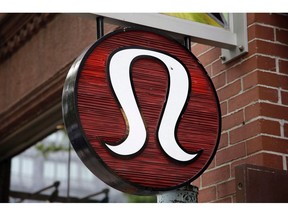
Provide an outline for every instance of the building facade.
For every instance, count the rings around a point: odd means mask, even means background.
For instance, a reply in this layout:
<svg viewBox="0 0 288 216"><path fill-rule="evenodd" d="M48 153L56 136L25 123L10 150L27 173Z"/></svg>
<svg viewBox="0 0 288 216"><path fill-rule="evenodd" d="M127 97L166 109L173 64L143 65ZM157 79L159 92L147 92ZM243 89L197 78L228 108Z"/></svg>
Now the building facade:
<svg viewBox="0 0 288 216"><path fill-rule="evenodd" d="M244 199L241 194L245 188L241 188L241 181L235 177L235 171L237 166L248 164L283 171L283 176L287 171L287 153L288 148L287 131L287 124L288 112L287 101L288 79L287 74L288 68L287 37L288 33L287 16L282 14L263 14L259 13L251 14L247 13L247 20L248 42L249 50L247 54L240 58L227 64L222 64L220 49L199 44L193 44L192 51L202 63L211 77L216 88L221 105L222 117L222 134L220 144L214 160L207 170L194 184L200 187L199 202L225 202L250 201ZM267 196L267 200L255 190L263 191L271 189L275 191L275 185L263 176L262 180L267 182L267 188L258 188L256 183L254 193L258 193L259 197L251 200L251 202L274 201L271 194Z"/></svg>
<svg viewBox="0 0 288 216"><path fill-rule="evenodd" d="M212 80L217 92L220 101L222 116L222 132L219 147L215 157L207 170L196 180L191 183L199 188L198 202L280 202L287 201L287 192L280 190L275 196L267 189L266 184L274 191L278 191L277 186L273 182L279 182L278 186L283 189L286 185L280 183L287 181L288 149L288 20L287 14L247 13L248 44L249 48L248 53L226 64L222 64L220 48L192 42L191 50L204 66ZM74 14L0 14L0 123L0 190L1 200L6 202L9 195L9 187L11 168L11 159L56 130L57 126L62 125L61 97L63 85L68 71L75 58L81 54L83 50L96 40L96 20L82 15ZM106 33L114 30L117 26L105 24L104 29ZM263 190L268 191L265 195L261 194ZM260 183L259 178L265 181ZM257 196L252 197L251 192Z"/></svg>

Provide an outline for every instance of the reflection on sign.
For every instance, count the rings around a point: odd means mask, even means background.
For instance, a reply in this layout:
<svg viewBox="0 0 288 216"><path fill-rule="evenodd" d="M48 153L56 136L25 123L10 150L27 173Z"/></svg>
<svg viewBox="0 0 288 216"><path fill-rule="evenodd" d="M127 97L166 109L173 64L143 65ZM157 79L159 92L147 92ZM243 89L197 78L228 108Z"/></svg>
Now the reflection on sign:
<svg viewBox="0 0 288 216"><path fill-rule="evenodd" d="M197 22L214 26L219 27L226 28L228 24L228 14L226 13L164 13L164 14L182 19L189 20L195 22Z"/></svg>

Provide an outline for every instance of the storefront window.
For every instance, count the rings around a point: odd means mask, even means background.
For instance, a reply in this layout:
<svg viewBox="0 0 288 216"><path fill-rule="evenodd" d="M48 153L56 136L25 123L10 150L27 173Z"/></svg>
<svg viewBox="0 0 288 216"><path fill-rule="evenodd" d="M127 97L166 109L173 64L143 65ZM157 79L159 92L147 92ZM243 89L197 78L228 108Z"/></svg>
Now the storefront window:
<svg viewBox="0 0 288 216"><path fill-rule="evenodd" d="M10 202L85 202L128 202L128 195L125 194L110 187L97 178L94 174L92 174L80 160L73 149L70 145L68 138L64 130L60 129L43 139L27 150L13 158L12 161L10 195Z"/></svg>

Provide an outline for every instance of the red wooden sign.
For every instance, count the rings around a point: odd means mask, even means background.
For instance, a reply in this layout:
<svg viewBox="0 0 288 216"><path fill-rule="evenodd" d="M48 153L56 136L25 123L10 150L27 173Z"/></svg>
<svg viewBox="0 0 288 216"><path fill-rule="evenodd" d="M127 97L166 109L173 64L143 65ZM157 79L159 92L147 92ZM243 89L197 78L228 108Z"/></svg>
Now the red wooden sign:
<svg viewBox="0 0 288 216"><path fill-rule="evenodd" d="M220 135L221 116L218 99L212 83L203 67L191 52L177 42L161 34L145 30L129 29L115 31L105 36L96 42L75 61L68 74L63 91L63 107L64 121L70 140L78 155L90 170L107 184L119 190L129 193L146 195L174 189L189 183L198 177L209 165L216 151Z"/></svg>

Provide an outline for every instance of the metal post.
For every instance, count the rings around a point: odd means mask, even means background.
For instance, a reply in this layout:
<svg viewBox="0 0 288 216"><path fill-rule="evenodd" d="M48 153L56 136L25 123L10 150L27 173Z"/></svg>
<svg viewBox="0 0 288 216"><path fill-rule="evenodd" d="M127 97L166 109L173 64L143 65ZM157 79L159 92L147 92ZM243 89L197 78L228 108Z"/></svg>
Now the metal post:
<svg viewBox="0 0 288 216"><path fill-rule="evenodd" d="M11 159L7 159L1 162L0 163L0 203L8 203L9 201L10 183L11 164Z"/></svg>
<svg viewBox="0 0 288 216"><path fill-rule="evenodd" d="M198 187L192 185L188 185L181 188L171 191L166 192L162 194L158 194L157 197L157 203L197 203L198 201Z"/></svg>
<svg viewBox="0 0 288 216"><path fill-rule="evenodd" d="M102 16L98 16L96 19L97 23L97 40L101 38L102 36L103 38L104 32L104 20L103 22L104 18Z"/></svg>

